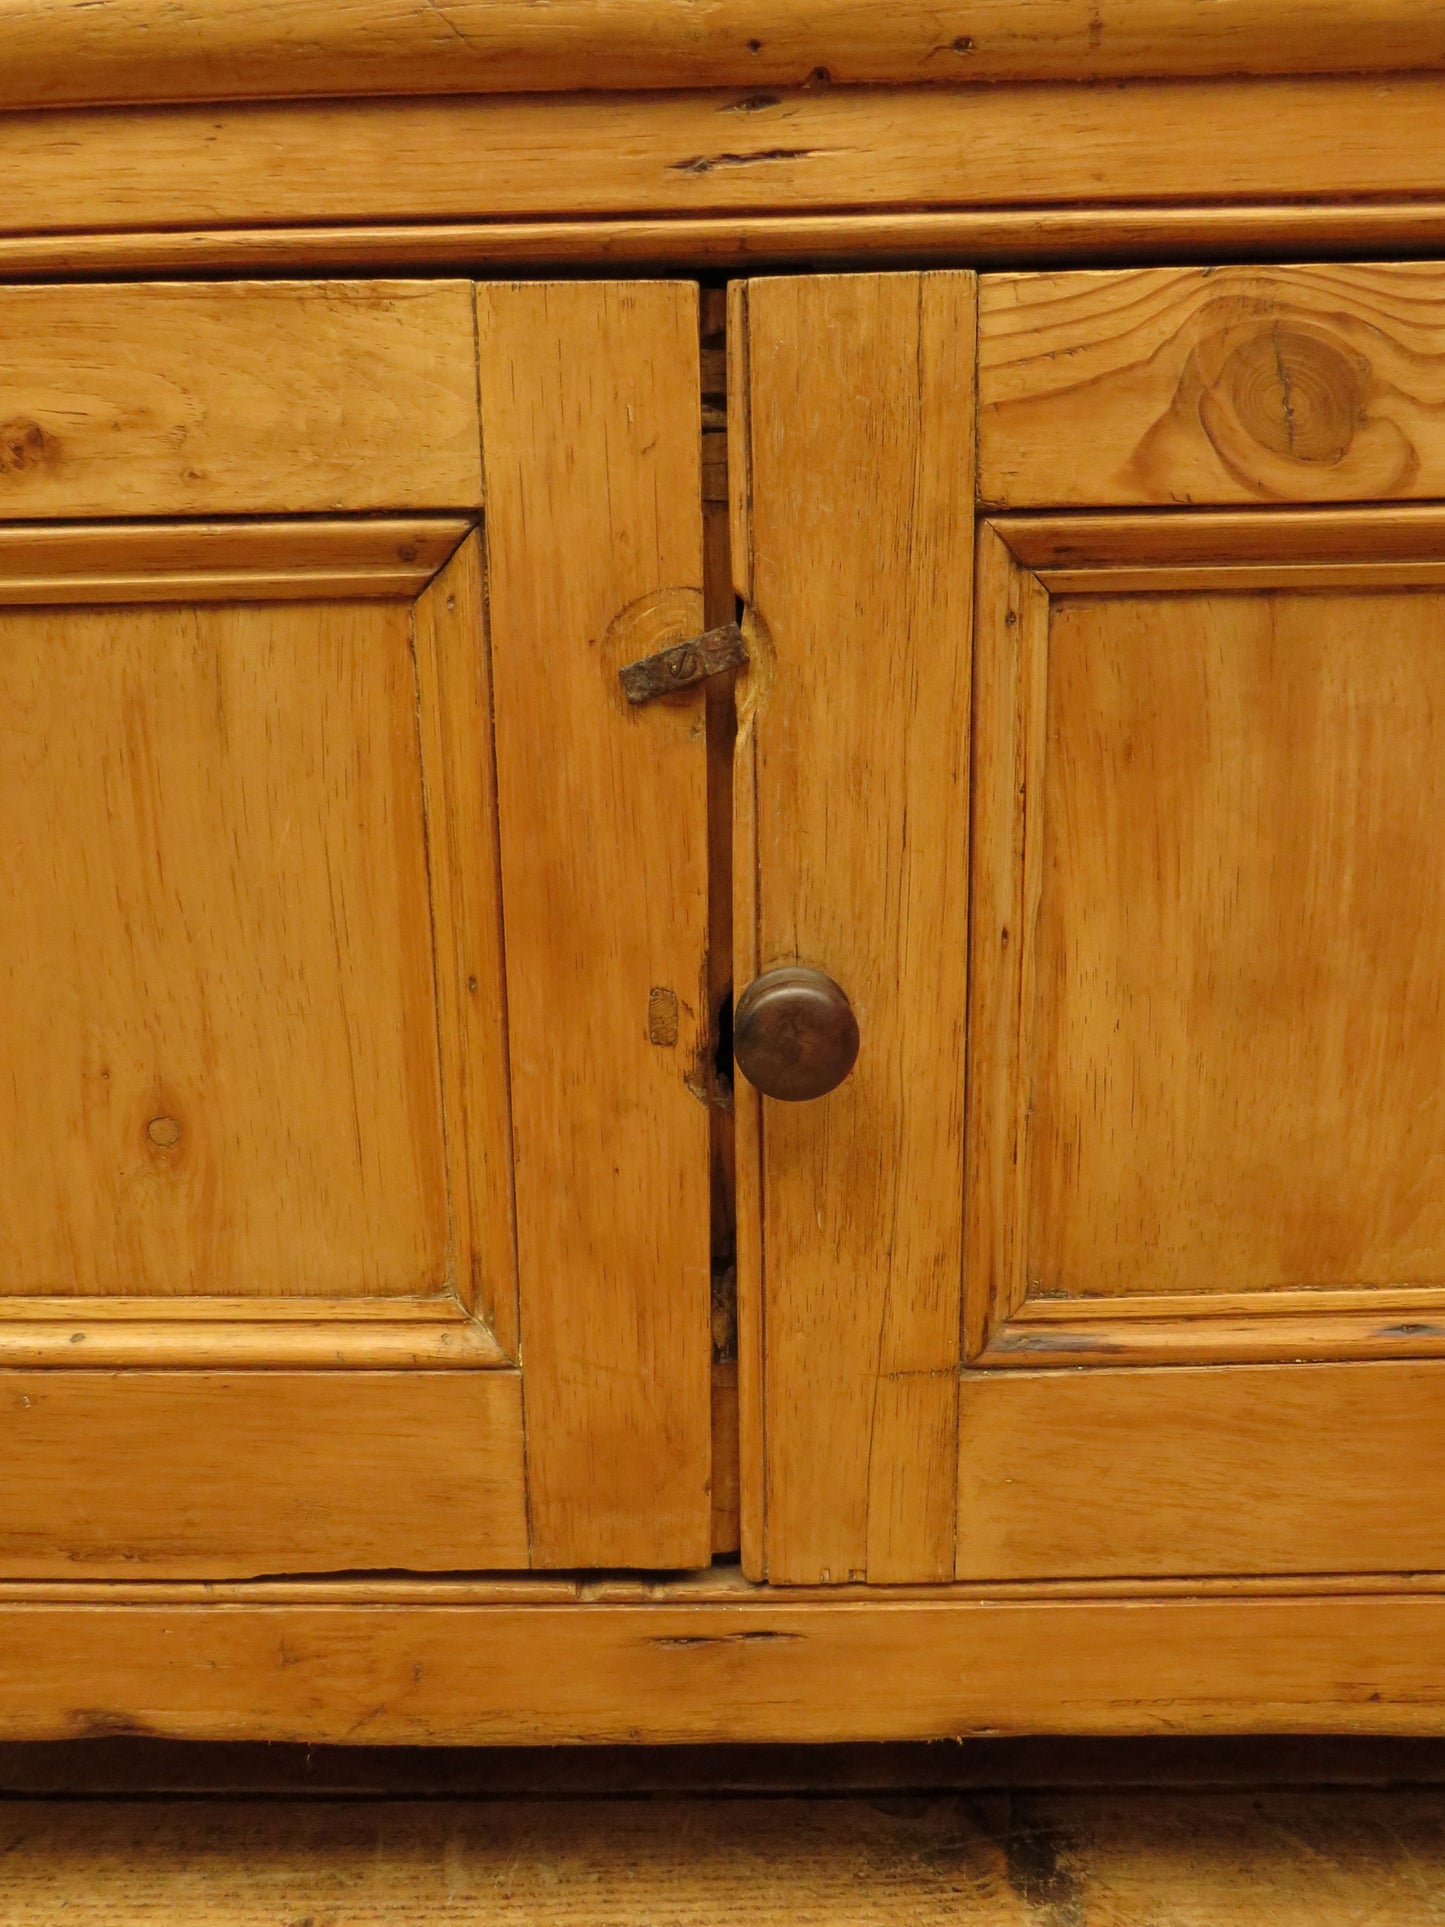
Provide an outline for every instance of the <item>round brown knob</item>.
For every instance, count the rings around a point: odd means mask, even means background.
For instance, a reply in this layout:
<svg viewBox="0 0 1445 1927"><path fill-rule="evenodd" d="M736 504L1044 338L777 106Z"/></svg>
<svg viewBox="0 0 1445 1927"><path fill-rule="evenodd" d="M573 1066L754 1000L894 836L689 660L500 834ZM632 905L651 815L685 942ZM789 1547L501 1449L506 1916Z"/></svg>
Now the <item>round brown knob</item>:
<svg viewBox="0 0 1445 1927"><path fill-rule="evenodd" d="M737 1003L734 1018L734 1053L737 1064L750 1083L763 1094L789 1102L823 1097L842 1083L852 1069L860 1049L857 1019L843 990L826 972L800 966L784 966L764 972L748 986Z"/></svg>

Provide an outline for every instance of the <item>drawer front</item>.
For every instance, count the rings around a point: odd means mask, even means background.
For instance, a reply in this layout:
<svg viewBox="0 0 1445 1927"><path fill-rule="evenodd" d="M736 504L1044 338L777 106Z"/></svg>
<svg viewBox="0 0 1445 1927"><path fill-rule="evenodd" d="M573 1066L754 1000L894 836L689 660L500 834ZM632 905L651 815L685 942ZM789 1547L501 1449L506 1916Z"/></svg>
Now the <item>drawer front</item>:
<svg viewBox="0 0 1445 1927"><path fill-rule="evenodd" d="M979 452L981 499L990 507L1309 503L1421 499L1445 496L1445 266L1415 262L1367 265L1208 267L986 276L980 281Z"/></svg>

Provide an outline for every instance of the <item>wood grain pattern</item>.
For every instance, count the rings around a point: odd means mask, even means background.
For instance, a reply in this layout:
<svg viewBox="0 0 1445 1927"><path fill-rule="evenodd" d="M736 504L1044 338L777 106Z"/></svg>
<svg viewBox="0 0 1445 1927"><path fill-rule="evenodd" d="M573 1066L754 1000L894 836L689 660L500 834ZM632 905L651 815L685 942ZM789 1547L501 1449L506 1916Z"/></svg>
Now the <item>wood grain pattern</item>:
<svg viewBox="0 0 1445 1927"><path fill-rule="evenodd" d="M1445 1276L1445 1210L1433 1181L1445 1151L1445 1102L1435 1068L1445 1050L1445 885L1437 860L1445 662L1437 648L1442 596L1361 591L1313 594L1102 596L1056 604L1050 630L1041 860L1043 868L1029 1070L1031 1122L1024 1264L1032 1295L1081 1297L1302 1285L1438 1284Z"/></svg>
<svg viewBox="0 0 1445 1927"><path fill-rule="evenodd" d="M970 863L969 996L965 1183L964 1354L971 1360L1028 1296L1022 1255L1028 1115L1027 1035L1023 1014L1030 1009L1039 873L1037 824L1042 732L1039 724L1047 687L1048 599L1036 577L1019 566L997 528L986 524L978 530L976 585L977 614L973 680L973 824Z"/></svg>
<svg viewBox="0 0 1445 1927"><path fill-rule="evenodd" d="M0 520L58 517L256 514L350 510L471 507L481 500L469 290L462 283L324 282L159 284L108 288L10 287L0 290L0 332L7 349L0 377Z"/></svg>
<svg viewBox="0 0 1445 1927"><path fill-rule="evenodd" d="M400 100L0 115L0 232L14 236L153 229L183 230L578 216L827 213L967 208L1023 209L1170 201L1205 203L1426 197L1438 206L1445 155L1445 73L1373 78L1143 81L1121 86L1009 85L969 88L809 88L760 95L754 90Z"/></svg>
<svg viewBox="0 0 1445 1927"><path fill-rule="evenodd" d="M82 1603L0 1603L0 1734L9 1739L57 1739L137 1730L176 1737L440 1744L954 1738L972 1733L1438 1733L1445 1704L1445 1598L1361 1589L1324 1595L1079 1599L789 1601L774 1594L752 1602L518 1605L290 1602L248 1607L153 1601L108 1608Z"/></svg>
<svg viewBox="0 0 1445 1927"><path fill-rule="evenodd" d="M10 7L0 106L344 94L803 84L821 73L836 83L1113 77L1122 75L1388 71L1440 64L1439 20L1429 0L1235 0L1205 9L1182 8L1168 0L994 0L941 8L912 0L883 12L858 0L757 0L719 4L702 14L683 0L660 0L641 9L622 0L557 0L542 11L522 0L353 0L343 9L319 0L272 0L266 5L219 5L216 0L28 0Z"/></svg>
<svg viewBox="0 0 1445 1927"><path fill-rule="evenodd" d="M465 537L470 524L458 518L440 516L365 520L251 521L173 524L0 524L0 604L68 604L340 599L348 596L412 601Z"/></svg>
<svg viewBox="0 0 1445 1927"><path fill-rule="evenodd" d="M864 1038L857 1069L837 1092L812 1104L762 1106L761 1211L766 1324L767 1573L776 1581L942 1578L951 1563L951 1514L938 1469L953 1458L953 1372L958 1361L966 893L968 697L972 533L968 449L971 445L973 277L948 274L786 279L747 284L745 360L733 370L748 396L749 491L741 510L752 604L770 647L767 679L754 696L745 752L755 761L756 848L737 859L757 872L755 951L762 967L796 959L830 971L851 998ZM751 1163L739 1166L739 1192L754 1181Z"/></svg>
<svg viewBox="0 0 1445 1927"><path fill-rule="evenodd" d="M1106 590L1116 585L1125 571L1157 590L1189 574L1207 568L1244 574L1247 570L1360 569L1415 569L1423 582L1445 553L1445 509L1435 503L1392 503L1383 513L1380 506L1273 508L1267 516L1251 510L1227 509L1168 515L1124 511L1010 516L1002 529L1008 552L1049 586L1064 579L1072 591L1085 592L1089 583Z"/></svg>
<svg viewBox="0 0 1445 1927"><path fill-rule="evenodd" d="M619 666L702 627L702 541L697 293L693 286L669 283L484 285L478 291L489 570L531 1513L536 1563L687 1567L710 1557L710 1285L708 1115L706 1100L707 784L703 699L631 709L616 682ZM648 998L659 985L676 993L680 1029L669 1047L648 1040Z"/></svg>
<svg viewBox="0 0 1445 1927"><path fill-rule="evenodd" d="M1435 1358L1445 1356L1445 1290L1428 1286L1392 1290L1369 1286L1343 1290L1320 1288L1295 1293L1287 1289L1234 1293L1131 1294L1128 1300L1035 1299L1016 1306L971 1361L980 1367L1146 1363L1218 1364L1298 1360L1323 1351L1332 1359Z"/></svg>
<svg viewBox="0 0 1445 1927"><path fill-rule="evenodd" d="M0 275L41 278L172 272L249 272L334 273L376 269L473 267L484 259L490 269L591 261L632 269L648 264L840 266L869 256L929 260L974 257L1000 264L1157 261L1161 254L1187 253L1193 261L1257 259L1348 249L1364 254L1445 247L1445 206L1423 194L1409 199L1293 203L1079 204L773 214L745 211L647 216L363 222L69 232L0 234Z"/></svg>
<svg viewBox="0 0 1445 1927"><path fill-rule="evenodd" d="M0 1327L0 1366L31 1368L257 1370L476 1369L511 1362L491 1331L448 1293L428 1300L357 1299L322 1302L280 1298L221 1300L193 1297L178 1299L5 1299Z"/></svg>
<svg viewBox="0 0 1445 1927"><path fill-rule="evenodd" d="M346 1920L348 1927L611 1927L623 1921L666 1921L670 1927L791 1927L795 1921L845 1921L865 1927L1046 1927L1073 1920L1123 1927L1146 1921L1209 1922L1211 1927L1438 1927L1445 1918L1445 1818L1438 1786L1230 1787L1024 1790L995 1777L966 1799L950 1789L880 1797L849 1782L821 1798L805 1781L790 1798L759 1791L707 1799L665 1778L651 1799L610 1799L603 1775L593 1797L529 1798L510 1759L502 1798L419 1800L415 1765L391 1798L285 1799L245 1797L156 1801L49 1799L10 1800L0 1812L0 1846L7 1872L5 1927L56 1927L141 1918L158 1927L252 1927L257 1921ZM1420 1749L1405 1745L1382 1758L1410 1774ZM939 1768L910 1752L911 1771L939 1779Z"/></svg>
<svg viewBox="0 0 1445 1927"><path fill-rule="evenodd" d="M510 1371L348 1373L0 1371L0 1420L6 1445L0 1475L0 1570L6 1577L222 1577L284 1571L526 1565L527 1549L520 1379Z"/></svg>
<svg viewBox="0 0 1445 1927"><path fill-rule="evenodd" d="M465 1306L482 1317L508 1355L517 1355L517 1283L505 975L490 672L482 539L474 533L418 600L413 616L441 1075L446 1138L452 1286Z"/></svg>
<svg viewBox="0 0 1445 1927"><path fill-rule="evenodd" d="M1162 1574L1386 1571L1445 1566L1436 1446L1443 1446L1439 1364L1402 1361L967 1374L960 1396L958 1576L975 1580Z"/></svg>
<svg viewBox="0 0 1445 1927"><path fill-rule="evenodd" d="M757 892L757 709L771 676L771 647L752 606L750 387L748 364L747 282L729 283L726 316L729 555L732 581L750 654L749 669L735 680L736 718L732 789L732 981L737 995L759 973ZM735 1179L734 1210L740 1457L740 1561L748 1580L766 1580L765 1309L762 1210L762 1098L733 1067Z"/></svg>
<svg viewBox="0 0 1445 1927"><path fill-rule="evenodd" d="M1159 269L984 277L980 298L980 496L995 506L1341 501L1439 496L1445 489L1445 272L1430 262L1274 268Z"/></svg>
<svg viewBox="0 0 1445 1927"><path fill-rule="evenodd" d="M6 1155L0 1177L0 1294L420 1295L439 1290L447 1275L447 1219L421 786L408 608L368 602L1 610L0 894L38 913L0 926L0 966L9 1072L0 1089Z"/></svg>
<svg viewBox="0 0 1445 1927"><path fill-rule="evenodd" d="M1445 207L1437 197L1349 199L1347 185L1338 200L1313 204L1265 199L1232 205L1188 198L1178 204L1103 204L1089 195L1072 204L772 214L761 212L619 216L290 224L0 235L0 274L18 277L271 271L307 274L487 265L490 272L526 264L610 263L625 271L647 264L835 266L868 258L1041 264L1155 262L1161 258L1270 260L1345 251L1391 258L1407 250L1445 251Z"/></svg>
<svg viewBox="0 0 1445 1927"><path fill-rule="evenodd" d="M1434 594L1426 590L1445 531L1435 507L1170 516L1018 517L981 534L971 1102L969 1356L996 1365L1433 1355L1441 1255L1430 1226L1433 1095L1426 1072L1437 1001L1431 934ZM1291 573L1346 578L1338 593L1283 594ZM1201 595L1193 584L1214 573L1243 593ZM1415 591L1379 593L1376 572ZM1283 781L1288 807L1258 790ZM1043 582L1071 591L1050 609ZM1348 558L1311 571L1310 556Z"/></svg>

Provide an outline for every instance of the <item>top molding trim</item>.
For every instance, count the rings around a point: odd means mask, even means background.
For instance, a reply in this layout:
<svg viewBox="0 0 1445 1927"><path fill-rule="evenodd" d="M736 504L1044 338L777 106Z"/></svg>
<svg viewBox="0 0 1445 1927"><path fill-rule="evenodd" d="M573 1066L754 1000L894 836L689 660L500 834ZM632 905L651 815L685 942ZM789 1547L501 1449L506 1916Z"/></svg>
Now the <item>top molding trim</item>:
<svg viewBox="0 0 1445 1927"><path fill-rule="evenodd" d="M1384 72L1445 66L1439 0L1035 0L899 0L884 8L872 0L220 0L0 0L0 109L313 97L821 85Z"/></svg>

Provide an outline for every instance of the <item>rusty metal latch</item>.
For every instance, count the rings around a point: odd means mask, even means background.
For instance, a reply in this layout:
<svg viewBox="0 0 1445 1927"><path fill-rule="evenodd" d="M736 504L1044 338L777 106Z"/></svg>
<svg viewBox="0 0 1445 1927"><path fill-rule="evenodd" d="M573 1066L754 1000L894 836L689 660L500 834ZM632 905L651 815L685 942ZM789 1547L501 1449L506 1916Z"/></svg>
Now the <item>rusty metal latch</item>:
<svg viewBox="0 0 1445 1927"><path fill-rule="evenodd" d="M628 702L638 706L661 696L692 687L706 678L746 664L750 660L740 626L734 621L672 645L659 652L623 667L618 674Z"/></svg>

